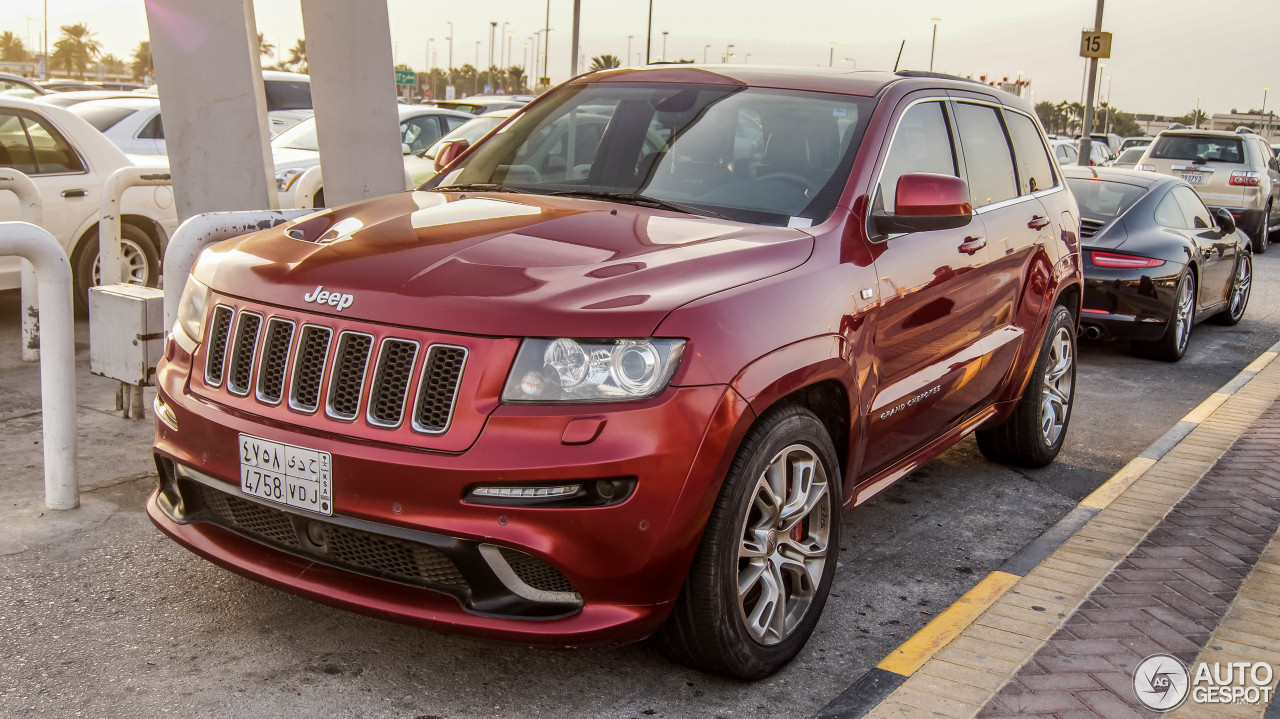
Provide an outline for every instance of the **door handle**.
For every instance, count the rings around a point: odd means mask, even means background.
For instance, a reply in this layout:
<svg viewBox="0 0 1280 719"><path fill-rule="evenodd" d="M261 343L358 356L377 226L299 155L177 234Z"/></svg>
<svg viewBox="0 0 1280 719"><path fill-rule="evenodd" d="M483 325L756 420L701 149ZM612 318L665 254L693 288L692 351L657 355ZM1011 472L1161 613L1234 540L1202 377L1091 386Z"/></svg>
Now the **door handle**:
<svg viewBox="0 0 1280 719"><path fill-rule="evenodd" d="M971 237L965 237L965 241L959 245L959 251L970 255L974 254L986 246L987 242L984 237Z"/></svg>
<svg viewBox="0 0 1280 719"><path fill-rule="evenodd" d="M1038 215L1034 215L1028 224L1028 227L1034 230L1040 230L1049 225L1050 223L1048 219Z"/></svg>
<svg viewBox="0 0 1280 719"><path fill-rule="evenodd" d="M83 197L87 195L87 191L83 189L69 189L63 191L59 194L64 198Z"/></svg>

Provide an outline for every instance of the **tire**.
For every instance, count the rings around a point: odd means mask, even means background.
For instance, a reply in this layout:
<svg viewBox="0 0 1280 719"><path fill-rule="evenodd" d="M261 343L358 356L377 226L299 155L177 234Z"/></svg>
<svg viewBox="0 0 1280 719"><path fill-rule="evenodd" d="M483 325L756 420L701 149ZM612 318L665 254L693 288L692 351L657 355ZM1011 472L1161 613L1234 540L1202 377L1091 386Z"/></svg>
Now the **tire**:
<svg viewBox="0 0 1280 719"><path fill-rule="evenodd" d="M1174 303L1165 331L1159 339L1152 341L1130 341L1131 353L1139 357L1168 362L1177 362L1182 358L1188 345L1194 327L1196 303L1195 276L1191 270L1183 273L1175 290Z"/></svg>
<svg viewBox="0 0 1280 719"><path fill-rule="evenodd" d="M1269 238L1271 219L1271 206L1269 205L1264 211L1260 229L1255 233L1250 233L1252 249L1255 254L1265 254L1269 243Z"/></svg>
<svg viewBox="0 0 1280 719"><path fill-rule="evenodd" d="M841 498L841 477L835 449L826 428L812 412L794 405L778 405L765 413L744 439L713 508L677 604L656 638L659 649L669 658L699 670L741 680L758 680L777 671L798 654L809 638L825 605L838 560ZM767 501L777 495L773 488L791 495L790 501ZM739 596L738 583L748 576L749 588ZM795 471L811 462L809 471ZM808 557L798 550L807 546Z"/></svg>
<svg viewBox="0 0 1280 719"><path fill-rule="evenodd" d="M1232 282L1232 292L1228 299L1227 308L1218 314L1211 318L1214 323L1227 326L1233 326L1239 323L1245 314L1251 293L1252 277L1252 258L1249 252L1245 252L1240 255Z"/></svg>
<svg viewBox="0 0 1280 719"><path fill-rule="evenodd" d="M985 456L994 461L1023 467L1042 467L1052 463L1064 444L1073 404L1076 369L1076 324L1070 310L1058 304L1053 310L1031 378L1011 417L1004 423L995 427L981 429L975 432L979 448Z"/></svg>
<svg viewBox="0 0 1280 719"><path fill-rule="evenodd" d="M126 281L132 284L144 284L151 287L158 286L160 271L160 256L154 242L142 229L130 224L121 224L122 248L128 267ZM97 273L99 244L97 226L88 231L73 254L72 263L75 287L74 298L77 311L84 316L88 310L88 289L97 284Z"/></svg>

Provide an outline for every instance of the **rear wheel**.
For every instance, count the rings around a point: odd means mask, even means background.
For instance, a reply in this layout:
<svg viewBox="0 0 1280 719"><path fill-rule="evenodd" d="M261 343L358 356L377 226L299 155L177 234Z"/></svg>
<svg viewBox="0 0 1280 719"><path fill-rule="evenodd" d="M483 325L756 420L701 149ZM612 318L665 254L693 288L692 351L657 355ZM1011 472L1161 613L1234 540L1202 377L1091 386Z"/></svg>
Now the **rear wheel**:
<svg viewBox="0 0 1280 719"><path fill-rule="evenodd" d="M1252 280L1252 259L1249 253L1245 252L1240 255L1226 309L1212 318L1215 323L1230 326L1236 325L1243 318L1250 297Z"/></svg>
<svg viewBox="0 0 1280 719"><path fill-rule="evenodd" d="M1264 254L1267 250L1269 242L1269 238L1271 219L1271 207L1270 205L1264 210L1260 228L1251 237L1251 243L1254 253L1259 254Z"/></svg>
<svg viewBox="0 0 1280 719"><path fill-rule="evenodd" d="M1027 467L1043 467L1052 462L1064 443L1074 398L1076 342L1075 322L1069 310L1059 304L1054 309L1031 379L1009 420L998 426L976 431L979 449L991 460Z"/></svg>
<svg viewBox="0 0 1280 719"><path fill-rule="evenodd" d="M154 242L142 229L130 224L121 224L121 251L124 262L123 281L130 284L138 284L153 287L158 285L160 269L160 257ZM100 285L99 246L98 231L96 227L88 232L73 254L72 263L75 286L75 302L77 310L83 314L88 311L88 292L90 287Z"/></svg>
<svg viewBox="0 0 1280 719"><path fill-rule="evenodd" d="M700 546L674 610L657 637L658 647L670 658L700 670L744 680L755 680L776 672L801 650L815 627L828 596L839 549L840 472L832 442L822 422L806 409L784 404L767 412L749 433L731 467L706 526Z"/></svg>
<svg viewBox="0 0 1280 719"><path fill-rule="evenodd" d="M1175 299L1170 319L1162 336L1154 341L1130 341L1131 352L1136 356L1168 362L1178 362L1185 353L1193 329L1196 303L1195 277L1191 270L1183 273L1174 295Z"/></svg>

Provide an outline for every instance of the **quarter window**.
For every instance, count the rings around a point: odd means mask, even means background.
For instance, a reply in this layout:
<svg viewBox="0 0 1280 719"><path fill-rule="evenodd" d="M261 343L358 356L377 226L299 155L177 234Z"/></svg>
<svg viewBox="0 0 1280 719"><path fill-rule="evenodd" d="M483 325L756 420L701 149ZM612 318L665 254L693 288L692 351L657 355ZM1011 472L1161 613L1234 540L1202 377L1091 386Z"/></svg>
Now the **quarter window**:
<svg viewBox="0 0 1280 719"><path fill-rule="evenodd" d="M1026 116L1015 112L1006 112L1005 117L1016 154L1020 194L1027 194L1051 188L1055 183L1052 167L1052 162L1047 154L1039 131L1032 120Z"/></svg>
<svg viewBox="0 0 1280 719"><path fill-rule="evenodd" d="M955 157L947 118L942 102L925 102L913 106L906 111L899 121L876 189L874 202L876 210L893 210L898 180L904 174L920 172L958 176Z"/></svg>
<svg viewBox="0 0 1280 719"><path fill-rule="evenodd" d="M1167 227L1183 229L1191 228L1182 210L1173 193L1169 192L1158 204L1153 215L1157 222Z"/></svg>
<svg viewBox="0 0 1280 719"><path fill-rule="evenodd" d="M974 207L982 207L1016 197L1018 193L1010 145L995 107L958 102L956 110L957 122L968 174L968 180Z"/></svg>
<svg viewBox="0 0 1280 719"><path fill-rule="evenodd" d="M1178 185L1169 194L1176 199L1185 217L1185 227L1197 229L1206 229L1214 227L1210 213L1196 193L1190 187Z"/></svg>

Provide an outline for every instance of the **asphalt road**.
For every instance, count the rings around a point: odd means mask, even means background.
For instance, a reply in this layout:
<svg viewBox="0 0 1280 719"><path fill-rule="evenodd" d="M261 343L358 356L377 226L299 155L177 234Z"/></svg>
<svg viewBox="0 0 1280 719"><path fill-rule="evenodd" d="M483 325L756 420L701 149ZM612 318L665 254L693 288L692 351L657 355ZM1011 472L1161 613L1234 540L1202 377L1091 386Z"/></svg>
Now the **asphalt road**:
<svg viewBox="0 0 1280 719"><path fill-rule="evenodd" d="M1076 406L1065 450L1057 463L1043 470L1016 471L985 461L970 438L868 504L844 515L844 545L831 601L807 650L782 673L754 685L725 681L668 663L647 643L608 650L551 650L447 636L332 610L258 585L202 561L159 535L141 511L153 481L148 474L148 423L124 423L110 415L110 385L85 375L81 380L82 459L91 489L75 518L55 526L30 503L40 492L38 455L30 450L39 433L34 368L15 366L16 300L0 298L0 516L0 716L368 717L441 718L499 717L808 717L1138 453L1280 337L1280 248L1257 259L1254 297L1245 320L1237 328L1198 325L1187 357L1176 366L1131 358L1120 345L1086 344L1082 347Z"/></svg>

